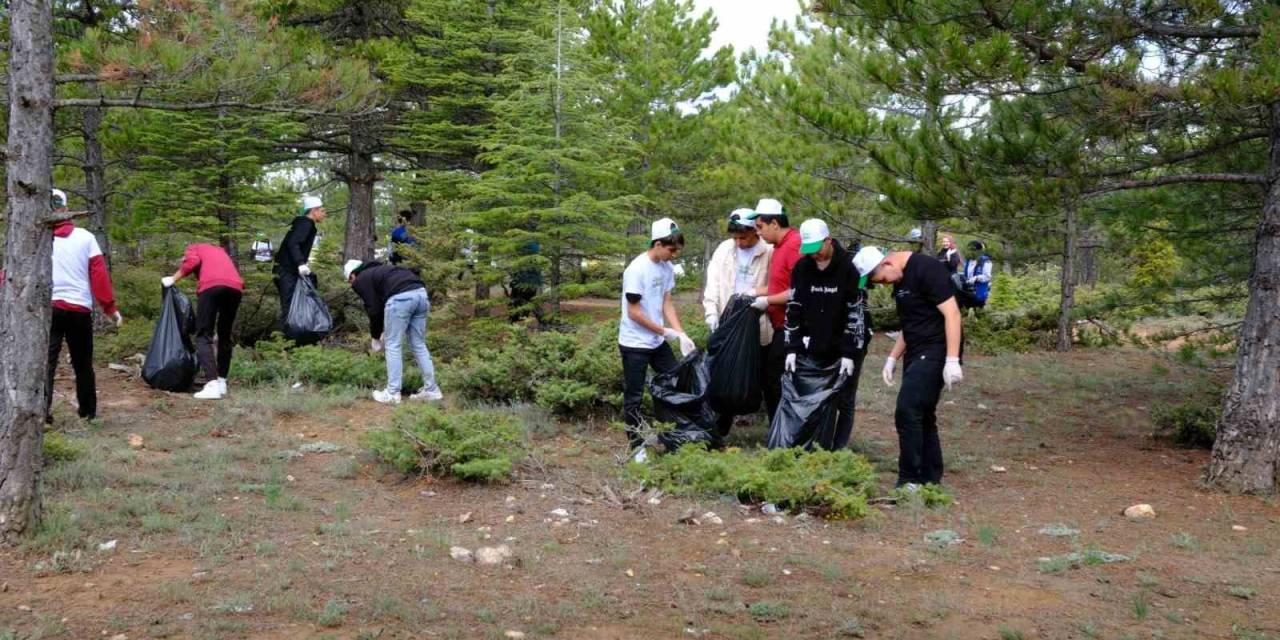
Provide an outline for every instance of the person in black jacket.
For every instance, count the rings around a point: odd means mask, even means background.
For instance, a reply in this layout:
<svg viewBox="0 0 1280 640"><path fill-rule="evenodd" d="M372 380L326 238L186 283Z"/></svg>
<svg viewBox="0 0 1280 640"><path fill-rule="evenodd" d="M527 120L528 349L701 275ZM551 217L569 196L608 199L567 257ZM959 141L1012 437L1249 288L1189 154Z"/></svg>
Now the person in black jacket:
<svg viewBox="0 0 1280 640"><path fill-rule="evenodd" d="M833 450L847 446L852 430L858 380L871 336L869 326L865 290L859 286L860 279L849 254L838 241L830 237L826 222L811 218L800 226L801 256L792 273L793 297L786 307L784 338L787 353L784 367L787 372L794 372L798 353L806 353L821 367L829 366L839 360L841 374L847 379L839 395L835 437L831 444Z"/></svg>
<svg viewBox="0 0 1280 640"><path fill-rule="evenodd" d="M400 404L403 368L402 357L402 341L406 335L423 377L423 386L409 397L414 400L439 401L443 396L436 382L433 363L425 341L430 304L425 285L416 272L406 268L377 262L364 263L358 260L349 260L344 266L344 274L354 290L362 300L370 320L371 348L374 352L385 349L388 382L385 389L373 391L373 398L382 404Z"/></svg>
<svg viewBox="0 0 1280 640"><path fill-rule="evenodd" d="M280 244L275 256L274 279L280 299L282 325L292 299L294 289L299 277L307 277L314 286L316 279L309 266L309 258L317 233L316 224L324 220L327 214L319 197L307 196L302 199L301 211L292 221L289 230Z"/></svg>

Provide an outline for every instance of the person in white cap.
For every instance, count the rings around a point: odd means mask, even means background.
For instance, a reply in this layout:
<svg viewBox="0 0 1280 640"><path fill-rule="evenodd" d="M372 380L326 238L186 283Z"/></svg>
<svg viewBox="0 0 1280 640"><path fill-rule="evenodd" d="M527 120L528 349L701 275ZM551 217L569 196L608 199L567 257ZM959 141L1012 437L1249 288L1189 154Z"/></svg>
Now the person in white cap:
<svg viewBox="0 0 1280 640"><path fill-rule="evenodd" d="M280 244L275 256L274 277L280 299L282 323L289 306L298 277L308 277L314 285L316 280L309 266L309 258L314 244L317 231L316 225L325 219L326 211L320 198L313 196L304 196L299 213L292 221L289 230Z"/></svg>
<svg viewBox="0 0 1280 640"><path fill-rule="evenodd" d="M961 364L961 315L946 267L932 256L904 251L885 254L875 247L865 247L854 256L854 264L861 276L861 283L892 284L895 303L902 330L884 365L882 376L886 385L892 385L897 360L904 359L902 386L897 398L895 421L900 447L898 486L913 488L926 483L940 483L943 473L943 459L937 425L937 404L944 386L948 389L963 379Z"/></svg>
<svg viewBox="0 0 1280 640"><path fill-rule="evenodd" d="M105 259L94 235L87 230L75 227L74 222L69 219L58 223L53 229L51 300L52 311L48 353L45 423L52 423L51 410L54 378L63 341L67 344L74 372L79 417L90 420L96 417L96 381L93 366L93 327L92 312L95 300L106 316L111 317L119 328L124 320L115 303L112 284ZM51 208L54 213L65 213L67 209L67 194L54 188L51 193Z"/></svg>
<svg viewBox="0 0 1280 640"><path fill-rule="evenodd" d="M734 295L744 295L756 297L767 293L768 266L773 252L772 246L761 240L754 226L749 220L752 210L747 207L733 210L729 216L727 230L731 237L717 246L707 266L707 278L703 296L703 305L706 323L712 332L716 331L721 315ZM773 330L768 317L762 314L760 318L760 339L763 351L761 361L762 366L772 339ZM735 416L731 414L720 413L718 423L719 435L722 439L728 434ZM755 375L762 375L762 370Z"/></svg>
<svg viewBox="0 0 1280 640"><path fill-rule="evenodd" d="M800 237L796 230L789 226L789 218L782 204L777 199L766 198L759 200L755 208L748 217L755 225L758 233L762 239L773 247L773 254L770 261L767 291L757 297L753 306L767 314L773 329L773 336L765 365L765 373L762 384L768 414L771 420L776 411L781 395L781 377L784 369L785 349L782 330L785 322L785 306L790 299L792 270L799 259Z"/></svg>
<svg viewBox="0 0 1280 640"><path fill-rule="evenodd" d="M786 307L784 338L787 352L784 367L787 372L795 372L799 354L806 354L816 367L828 367L839 362L839 374L845 378L838 394L836 427L831 439L813 444L831 450L847 447L852 431L858 381L870 339L866 292L860 285L860 277L847 250L835 239L830 237L828 225L821 219L808 219L800 227L801 257L792 273L793 297Z"/></svg>
<svg viewBox="0 0 1280 640"><path fill-rule="evenodd" d="M627 435L633 452L631 457L638 462L646 461L648 455L638 428L642 422L641 409L646 378L649 367L661 373L679 365L666 339L677 339L685 356L696 349L696 345L684 332L671 296L675 281L671 261L678 256L686 242L677 224L669 218L663 218L651 223L649 249L632 260L624 271L621 301L621 315L618 339L623 368L623 409Z"/></svg>
<svg viewBox="0 0 1280 640"><path fill-rule="evenodd" d="M434 367L426 342L426 335L430 304L426 286L416 272L406 268L372 261L367 263L352 259L344 263L344 276L362 301L370 320L371 351L384 350L388 379L386 388L373 391L374 401L386 404L400 404L403 372L402 343L406 336L423 377L423 386L410 396L411 400L439 401L444 397L436 381Z"/></svg>

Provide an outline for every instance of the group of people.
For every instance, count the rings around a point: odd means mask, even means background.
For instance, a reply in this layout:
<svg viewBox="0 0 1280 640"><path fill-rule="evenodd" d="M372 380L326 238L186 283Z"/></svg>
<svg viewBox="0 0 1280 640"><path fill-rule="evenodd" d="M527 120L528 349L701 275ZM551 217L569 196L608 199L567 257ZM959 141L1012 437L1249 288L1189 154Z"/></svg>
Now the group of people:
<svg viewBox="0 0 1280 640"><path fill-rule="evenodd" d="M68 219L53 228L52 319L48 352L46 422L52 422L53 381L64 340L67 345L75 377L78 415L86 420L97 417L96 382L93 367L93 310L95 303L119 326L123 323L105 259L94 235ZM381 403L399 404L403 377L402 346L406 340L422 372L424 385L408 397L418 400L434 401L442 399L425 339L430 304L425 284L414 270L396 265L350 260L344 265L344 276L363 303L370 320L372 351L385 351L388 384L372 394ZM208 243L194 243L186 247L179 269L160 279L165 290L190 275L196 278L195 342L197 361L206 381L194 398L214 401L226 397L233 350L232 330L246 285L230 255L222 247ZM307 195L273 257L273 279L279 295L282 323L300 279L306 279L314 286L317 281L309 266L318 226L327 216L321 199ZM50 203L55 214L67 213L67 194L54 188ZM415 243L404 228L405 215L391 246ZM270 246L260 235L251 250L256 261Z"/></svg>
<svg viewBox="0 0 1280 640"><path fill-rule="evenodd" d="M838 394L834 448L846 447L852 432L858 382L872 336L867 291L873 285L891 285L901 329L881 371L885 385L892 385L899 361L904 365L894 418L900 445L898 485L912 487L942 481L943 465L936 410L942 390L961 381L961 312L947 262L953 258L946 248L938 258L915 251L885 251L869 245L852 252L832 237L826 221L814 218L794 229L781 202L766 197L754 207L731 211L727 224L728 239L717 246L709 262L702 302L706 323L713 333L733 296L752 296L752 307L760 311L761 385L770 419L776 414L781 398L782 375L796 370L798 357L804 355L819 367L837 367L844 380ZM619 341L624 377L624 419L635 462L645 462L649 455L641 432L643 391L648 371L667 372L679 364L667 340L676 340L686 355L697 348L684 330L671 295L676 283L672 263L686 243L677 223L665 217L650 224L649 249L632 260L623 273ZM736 416L719 415L718 436L727 435ZM991 282L987 257L986 278L973 283ZM984 273L975 261L975 279Z"/></svg>

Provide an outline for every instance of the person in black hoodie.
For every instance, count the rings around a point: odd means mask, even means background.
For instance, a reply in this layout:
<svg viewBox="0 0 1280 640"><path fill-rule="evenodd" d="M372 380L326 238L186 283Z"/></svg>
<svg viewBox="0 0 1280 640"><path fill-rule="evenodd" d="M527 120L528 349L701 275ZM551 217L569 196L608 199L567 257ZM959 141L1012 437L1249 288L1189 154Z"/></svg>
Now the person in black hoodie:
<svg viewBox="0 0 1280 640"><path fill-rule="evenodd" d="M869 326L865 290L859 286L860 279L849 254L838 241L830 237L826 223L818 218L804 221L800 228L802 258L796 264L792 274L793 297L786 307L784 338L787 354L784 367L786 371L795 371L797 354L806 353L821 367L829 366L839 360L841 374L848 378L839 396L835 438L832 444L834 450L848 445L852 430L858 380L871 336Z"/></svg>
<svg viewBox="0 0 1280 640"><path fill-rule="evenodd" d="M302 198L302 207L298 216L292 220L289 230L280 244L275 256L274 279L280 299L281 313L281 325L288 311L296 283L300 277L307 277L314 286L317 281L309 266L309 259L317 232L315 225L326 218L326 212L319 198L312 196Z"/></svg>
<svg viewBox="0 0 1280 640"><path fill-rule="evenodd" d="M438 401L443 397L435 378L434 366L425 341L430 304L425 285L417 273L407 268L375 262L364 263L359 260L349 260L344 266L344 275L363 303L370 320L371 348L374 352L385 349L388 382L386 388L372 392L376 402L387 404L400 404L403 369L402 356L402 342L406 335L411 349L422 373L423 386L409 397L414 400Z"/></svg>

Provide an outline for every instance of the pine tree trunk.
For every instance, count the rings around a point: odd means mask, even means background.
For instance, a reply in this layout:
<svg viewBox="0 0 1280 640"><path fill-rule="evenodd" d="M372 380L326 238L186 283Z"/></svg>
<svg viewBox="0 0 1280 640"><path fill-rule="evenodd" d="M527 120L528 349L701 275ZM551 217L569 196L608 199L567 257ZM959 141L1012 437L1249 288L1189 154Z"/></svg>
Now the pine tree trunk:
<svg viewBox="0 0 1280 640"><path fill-rule="evenodd" d="M924 220L921 225L922 235L922 252L929 256L936 255L936 236L939 225L936 220Z"/></svg>
<svg viewBox="0 0 1280 640"><path fill-rule="evenodd" d="M84 108L81 129L84 148L84 158L82 166L85 182L85 189L84 193L89 214L88 229L94 234L108 264L111 262L110 242L107 231L105 164L101 143L98 135L103 117L103 110L98 107Z"/></svg>
<svg viewBox="0 0 1280 640"><path fill-rule="evenodd" d="M8 71L9 110L6 165L8 206L5 257L5 281L0 288L0 543L15 544L24 533L35 530L40 520L39 479L43 461L42 455L46 354L50 325L51 265L52 243L49 222L52 174L54 73L51 0L11 0L8 4L10 25Z"/></svg>
<svg viewBox="0 0 1280 640"><path fill-rule="evenodd" d="M1065 217L1065 236L1063 240L1064 251L1062 260L1061 285L1061 294L1056 347L1059 352L1070 351L1073 343L1073 327L1072 312L1074 305L1074 292L1076 284L1075 274L1077 225L1075 204L1071 203L1066 206Z"/></svg>
<svg viewBox="0 0 1280 640"><path fill-rule="evenodd" d="M377 174L372 151L373 145L367 123L353 122L351 126L351 151L348 155L347 165L341 174L349 189L349 200L342 256L344 260L357 259L366 261L373 259L376 242L376 233L374 209L374 187L379 178Z"/></svg>
<svg viewBox="0 0 1280 640"><path fill-rule="evenodd" d="M1250 296L1237 344L1237 360L1234 376L1224 400L1211 462L1205 478L1206 484L1226 491L1252 493L1274 493L1280 485L1280 102L1270 104L1270 129L1269 186L1257 232L1253 270L1249 285Z"/></svg>

